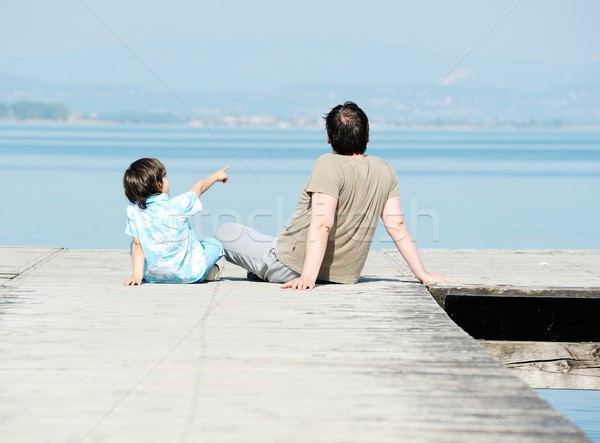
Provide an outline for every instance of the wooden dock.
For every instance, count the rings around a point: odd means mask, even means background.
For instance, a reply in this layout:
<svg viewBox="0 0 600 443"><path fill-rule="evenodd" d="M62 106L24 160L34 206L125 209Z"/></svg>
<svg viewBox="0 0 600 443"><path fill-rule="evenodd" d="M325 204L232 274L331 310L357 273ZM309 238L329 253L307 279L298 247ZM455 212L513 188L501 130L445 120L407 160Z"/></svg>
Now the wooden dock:
<svg viewBox="0 0 600 443"><path fill-rule="evenodd" d="M2 442L169 442L174 441L245 442L588 442L584 434L561 416L453 322L425 288L409 276L397 255L389 252L371 253L359 285L323 285L310 292L287 292L271 284L246 281L240 269L226 264L221 281L209 284L120 286L120 281L129 275L129 255L124 251L72 251L56 249L0 248L0 433ZM470 265L466 254L463 271L425 251L425 260L434 269L452 274L466 282L479 278L478 268Z"/></svg>
<svg viewBox="0 0 600 443"><path fill-rule="evenodd" d="M429 288L433 296L460 325L468 315L480 317L478 322L491 330L489 323L499 323L501 314L484 317L485 304L474 300L487 299L488 309L500 311L504 299L504 305L521 314L522 318L510 317L502 320L506 335L517 335L513 338L478 340L481 344L531 387L539 388L600 390L600 324L597 319L600 314L600 251L498 250L423 250L424 260L434 269L441 269L448 274L461 276L461 284L433 286ZM472 304L473 312L462 312L455 317L445 301L449 298L462 301L459 309L466 311L465 306ZM561 337L578 336L578 340L561 341ZM530 337L536 334L546 336L542 342ZM399 261L405 275L410 275L409 269ZM519 338L519 333L530 336Z"/></svg>

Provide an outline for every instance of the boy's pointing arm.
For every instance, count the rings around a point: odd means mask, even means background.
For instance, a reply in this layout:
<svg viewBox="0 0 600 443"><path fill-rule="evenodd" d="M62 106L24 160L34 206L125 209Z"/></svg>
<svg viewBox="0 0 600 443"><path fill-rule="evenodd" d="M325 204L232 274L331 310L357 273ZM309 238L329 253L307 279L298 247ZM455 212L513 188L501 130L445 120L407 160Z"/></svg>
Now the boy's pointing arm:
<svg viewBox="0 0 600 443"><path fill-rule="evenodd" d="M198 181L191 189L192 193L193 192L199 197L205 192L214 184L218 182L226 183L228 180L228 176L226 171L229 169L229 166L225 166L225 167L213 173L207 177Z"/></svg>

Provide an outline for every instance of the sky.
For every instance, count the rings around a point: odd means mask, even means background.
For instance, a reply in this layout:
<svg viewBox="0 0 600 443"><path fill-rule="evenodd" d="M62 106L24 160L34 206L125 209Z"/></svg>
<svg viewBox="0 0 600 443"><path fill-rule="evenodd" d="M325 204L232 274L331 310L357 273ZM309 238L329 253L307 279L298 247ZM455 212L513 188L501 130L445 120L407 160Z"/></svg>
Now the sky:
<svg viewBox="0 0 600 443"><path fill-rule="evenodd" d="M294 2L276 1L234 1L204 2L188 0L158 1L74 0L5 2L0 19L0 76L21 76L48 81L122 85L207 91L266 90L302 84L334 84L369 85L415 83L430 84L439 80L458 62L465 58L443 82L479 86L515 84L524 87L535 87L596 82L600 74L600 1L580 0L575 2L530 0L485 2L477 1L313 1Z"/></svg>

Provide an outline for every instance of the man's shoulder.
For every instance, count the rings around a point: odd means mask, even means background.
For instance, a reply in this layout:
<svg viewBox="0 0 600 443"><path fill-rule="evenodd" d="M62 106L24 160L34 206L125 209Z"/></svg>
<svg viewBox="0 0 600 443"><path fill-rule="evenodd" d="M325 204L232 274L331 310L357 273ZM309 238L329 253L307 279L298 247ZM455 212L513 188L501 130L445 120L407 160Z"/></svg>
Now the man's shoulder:
<svg viewBox="0 0 600 443"><path fill-rule="evenodd" d="M337 167L340 165L347 165L348 163L349 157L342 155L334 153L324 153L316 160L315 164L323 166L325 165L333 167Z"/></svg>
<svg viewBox="0 0 600 443"><path fill-rule="evenodd" d="M374 163L376 163L390 167L388 166L390 166L388 162L382 158L376 156L368 155L366 158L370 161Z"/></svg>
<svg viewBox="0 0 600 443"><path fill-rule="evenodd" d="M350 167L353 169L356 165L352 158L337 154L330 153L323 154L316 160L314 170L322 172L328 169L333 170L344 170ZM369 155L364 158L370 165L380 169L389 171L391 173L395 173L395 172L391 165L385 160L376 156Z"/></svg>
<svg viewBox="0 0 600 443"><path fill-rule="evenodd" d="M393 167L385 160L379 157L373 156L368 156L367 159L369 159L371 165L375 165L383 171L383 170L388 171L391 175L395 175L396 173Z"/></svg>
<svg viewBox="0 0 600 443"><path fill-rule="evenodd" d="M323 154L317 158L316 163L325 162L334 162L336 159L336 155L332 153L325 153Z"/></svg>
<svg viewBox="0 0 600 443"><path fill-rule="evenodd" d="M328 162L344 162L348 157L338 154L330 153L325 153L318 157L317 162L323 161ZM383 165L389 166L389 163L385 160L383 158L371 155L368 155L364 157L370 162L379 163Z"/></svg>
<svg viewBox="0 0 600 443"><path fill-rule="evenodd" d="M341 167L341 162L338 155L330 153L325 153L318 157L314 164L313 169L313 174L319 175L328 173L333 170L340 169Z"/></svg>

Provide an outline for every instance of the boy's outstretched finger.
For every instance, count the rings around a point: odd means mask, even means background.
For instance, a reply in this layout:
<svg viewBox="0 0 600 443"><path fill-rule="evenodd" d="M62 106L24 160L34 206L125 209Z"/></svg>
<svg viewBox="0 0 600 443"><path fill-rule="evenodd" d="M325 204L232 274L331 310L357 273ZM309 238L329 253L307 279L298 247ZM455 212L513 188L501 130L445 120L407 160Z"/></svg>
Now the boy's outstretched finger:
<svg viewBox="0 0 600 443"><path fill-rule="evenodd" d="M227 171L229 169L229 165L228 165L224 167L220 170L224 175L224 177L221 181L222 183L226 183L228 182L228 178L226 170Z"/></svg>

